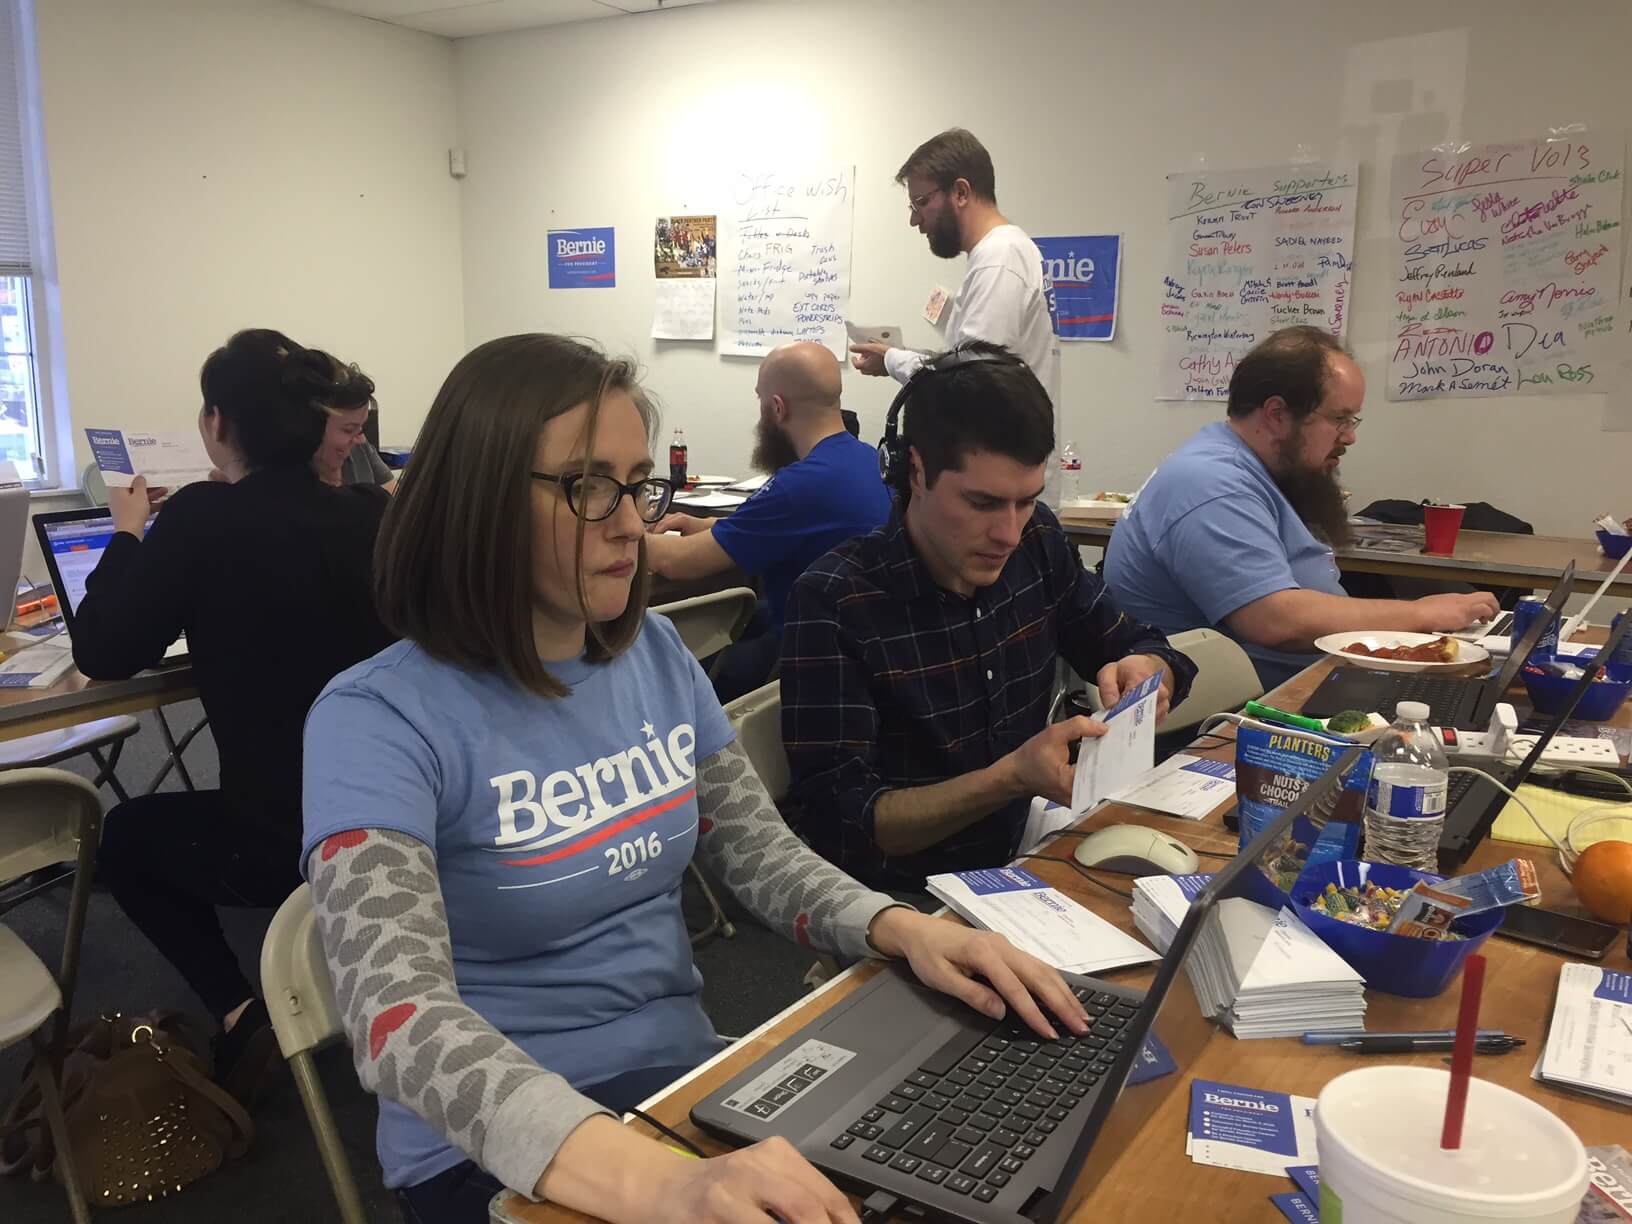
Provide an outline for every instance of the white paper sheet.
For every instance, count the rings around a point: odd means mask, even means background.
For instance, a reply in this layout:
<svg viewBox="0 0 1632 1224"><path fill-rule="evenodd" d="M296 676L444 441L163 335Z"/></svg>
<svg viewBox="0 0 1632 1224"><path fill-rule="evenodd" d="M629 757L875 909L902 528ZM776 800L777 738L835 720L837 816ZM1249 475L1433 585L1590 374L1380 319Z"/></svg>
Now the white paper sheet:
<svg viewBox="0 0 1632 1224"><path fill-rule="evenodd" d="M1160 959L1151 949L1023 869L1010 867L930 876L927 889L973 925L1004 935L1011 943L1064 971L1089 974L1127 965L1145 963Z"/></svg>
<svg viewBox="0 0 1632 1224"><path fill-rule="evenodd" d="M715 292L717 281L712 278L675 278L656 280L652 337L656 339L679 340L710 340L714 337Z"/></svg>
<svg viewBox="0 0 1632 1224"><path fill-rule="evenodd" d="M1191 820L1201 820L1234 794L1235 786L1234 766L1229 762L1215 761L1181 753L1170 757L1133 783L1113 793L1110 799Z"/></svg>
<svg viewBox="0 0 1632 1224"><path fill-rule="evenodd" d="M879 343L894 347L903 347L902 330L899 326L866 326L847 321L845 325L848 340L853 344L868 343Z"/></svg>
<svg viewBox="0 0 1632 1224"><path fill-rule="evenodd" d="M1566 139L1475 145L1453 154L1433 150L1398 154L1393 160L1390 225L1393 259L1379 270L1393 291L1387 397L1392 400L1442 396L1573 394L1609 391L1625 347L1619 314L1624 136L1585 135Z"/></svg>
<svg viewBox="0 0 1632 1224"><path fill-rule="evenodd" d="M148 487L173 489L207 478L213 466L197 429L153 432L113 429L87 428L85 432L94 458L107 487L129 488L137 476L145 478Z"/></svg>
<svg viewBox="0 0 1632 1224"><path fill-rule="evenodd" d="M1288 324L1310 324L1342 337L1350 310L1358 166L1314 163L1239 170L1188 172L1168 175L1168 244L1161 298L1162 351L1157 374L1159 399L1224 399L1238 358L1259 341Z"/></svg>
<svg viewBox="0 0 1632 1224"><path fill-rule="evenodd" d="M1158 691L1163 674L1158 671L1123 696L1116 706L1097 716L1109 729L1103 737L1081 741L1073 786L1071 812L1077 815L1084 813L1100 799L1128 787L1152 768Z"/></svg>
<svg viewBox="0 0 1632 1224"><path fill-rule="evenodd" d="M824 343L841 361L848 355L844 322L849 300L854 192L854 166L846 165L791 170L748 167L731 178L731 204L720 212L721 250L722 353L758 357L787 342L806 340Z"/></svg>

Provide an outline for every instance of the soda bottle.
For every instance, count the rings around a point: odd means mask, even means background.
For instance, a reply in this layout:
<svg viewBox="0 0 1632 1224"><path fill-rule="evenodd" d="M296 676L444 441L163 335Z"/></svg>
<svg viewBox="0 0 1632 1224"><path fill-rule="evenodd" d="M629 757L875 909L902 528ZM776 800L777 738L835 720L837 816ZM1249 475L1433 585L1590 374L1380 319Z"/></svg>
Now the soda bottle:
<svg viewBox="0 0 1632 1224"><path fill-rule="evenodd" d="M682 430L677 427L673 433L669 449L669 475L677 490L681 490L686 486L688 450Z"/></svg>

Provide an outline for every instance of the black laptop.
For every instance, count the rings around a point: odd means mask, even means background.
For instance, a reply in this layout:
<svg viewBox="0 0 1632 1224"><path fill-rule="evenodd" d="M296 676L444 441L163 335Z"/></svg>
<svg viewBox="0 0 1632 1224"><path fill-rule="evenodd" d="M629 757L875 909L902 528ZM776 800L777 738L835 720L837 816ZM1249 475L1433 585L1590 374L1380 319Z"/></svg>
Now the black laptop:
<svg viewBox="0 0 1632 1224"><path fill-rule="evenodd" d="M1549 624L1559 615L1571 592L1575 568L1571 562L1545 601L1545 614L1537 616L1498 671L1483 678L1382 671L1346 665L1333 670L1303 705L1302 712L1310 717L1328 718L1344 710L1374 711L1391 718L1399 701L1420 701L1429 706L1431 723L1460 730L1485 731L1497 703L1502 700Z"/></svg>
<svg viewBox="0 0 1632 1224"><path fill-rule="evenodd" d="M1486 779L1472 774L1452 773L1448 787L1446 817L1440 841L1438 860L1441 871L1453 875L1489 832L1509 798ZM1596 655L1574 660L1584 671L1559 710L1545 722L1532 747L1518 765L1481 761L1477 765L1513 790L1529 778L1545 750L1569 718L1632 624L1632 617L1623 618ZM1461 763L1453 755L1451 764Z"/></svg>
<svg viewBox="0 0 1632 1224"><path fill-rule="evenodd" d="M85 594L86 579L98 564L115 531L110 510L105 507L34 514L33 522L38 541L68 634L72 639L78 607ZM186 638L181 636L154 665L183 663L188 660Z"/></svg>
<svg viewBox="0 0 1632 1224"><path fill-rule="evenodd" d="M891 1194L914 1216L976 1224L1046 1224L1066 1217L1100 1180L1108 1166L1136 1141L1181 1144L1183 1135L1139 1135L1171 1094L1189 1090L1190 1069L1214 1030L1198 1006L1184 964L1219 900L1245 894L1262 863L1280 852L1293 822L1320 802L1362 750L1353 747L1216 875L1192 904L1146 994L1102 980L1065 975L1094 1022L1090 1035L1045 1042L1014 1018L996 1024L948 997L923 988L899 965L880 973L698 1103L690 1113L697 1126L732 1139L752 1143L780 1134L846 1189Z"/></svg>

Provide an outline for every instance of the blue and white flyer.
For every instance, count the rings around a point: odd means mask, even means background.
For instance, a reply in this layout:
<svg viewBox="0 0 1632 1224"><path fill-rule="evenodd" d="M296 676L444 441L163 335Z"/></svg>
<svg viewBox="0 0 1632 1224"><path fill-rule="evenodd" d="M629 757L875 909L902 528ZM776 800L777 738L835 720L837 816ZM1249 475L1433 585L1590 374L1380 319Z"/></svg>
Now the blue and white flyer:
<svg viewBox="0 0 1632 1224"><path fill-rule="evenodd" d="M212 466L197 428L155 432L112 429L86 428L85 432L95 461L107 487L129 488L138 476L145 478L148 487L173 489L208 478Z"/></svg>
<svg viewBox="0 0 1632 1224"><path fill-rule="evenodd" d="M1195 1163L1252 1172L1286 1176L1289 1168L1316 1164L1316 1142L1313 1118L1315 1099L1197 1079L1192 1084L1187 1152Z"/></svg>
<svg viewBox="0 0 1632 1224"><path fill-rule="evenodd" d="M934 875L927 878L927 889L971 925L1004 935L1011 943L1063 971L1090 974L1160 959L1151 949L1027 871L1008 867Z"/></svg>

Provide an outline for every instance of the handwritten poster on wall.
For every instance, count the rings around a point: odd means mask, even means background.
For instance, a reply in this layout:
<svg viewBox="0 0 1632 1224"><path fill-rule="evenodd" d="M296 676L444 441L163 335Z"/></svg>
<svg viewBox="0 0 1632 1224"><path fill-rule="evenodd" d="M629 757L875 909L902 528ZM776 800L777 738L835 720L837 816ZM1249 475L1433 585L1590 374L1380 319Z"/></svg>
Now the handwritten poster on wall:
<svg viewBox="0 0 1632 1224"><path fill-rule="evenodd" d="M1620 336L1616 321L1620 283L1624 136L1589 138L1471 146L1461 151L1397 155L1394 161L1392 191L1395 261L1391 268L1396 309L1388 388L1389 399L1601 391L1619 356Z"/></svg>
<svg viewBox="0 0 1632 1224"><path fill-rule="evenodd" d="M849 300L854 169L848 166L796 172L750 169L736 173L729 186L730 208L721 215L720 285L722 353L759 356L784 343L805 339L824 343L843 361L847 353L844 320Z"/></svg>
<svg viewBox="0 0 1632 1224"><path fill-rule="evenodd" d="M1163 282L1162 315L1164 338L1157 397L1163 399L1224 399L1236 362L1254 344L1280 328L1296 324L1313 325L1342 336L1349 311L1358 167L1310 163L1244 170L1181 173L1168 176L1168 260Z"/></svg>
<svg viewBox="0 0 1632 1224"><path fill-rule="evenodd" d="M1055 331L1062 341L1107 341L1114 340L1118 297L1121 236L1040 237L1035 239L1043 258L1045 284L1052 287L1050 306Z"/></svg>

